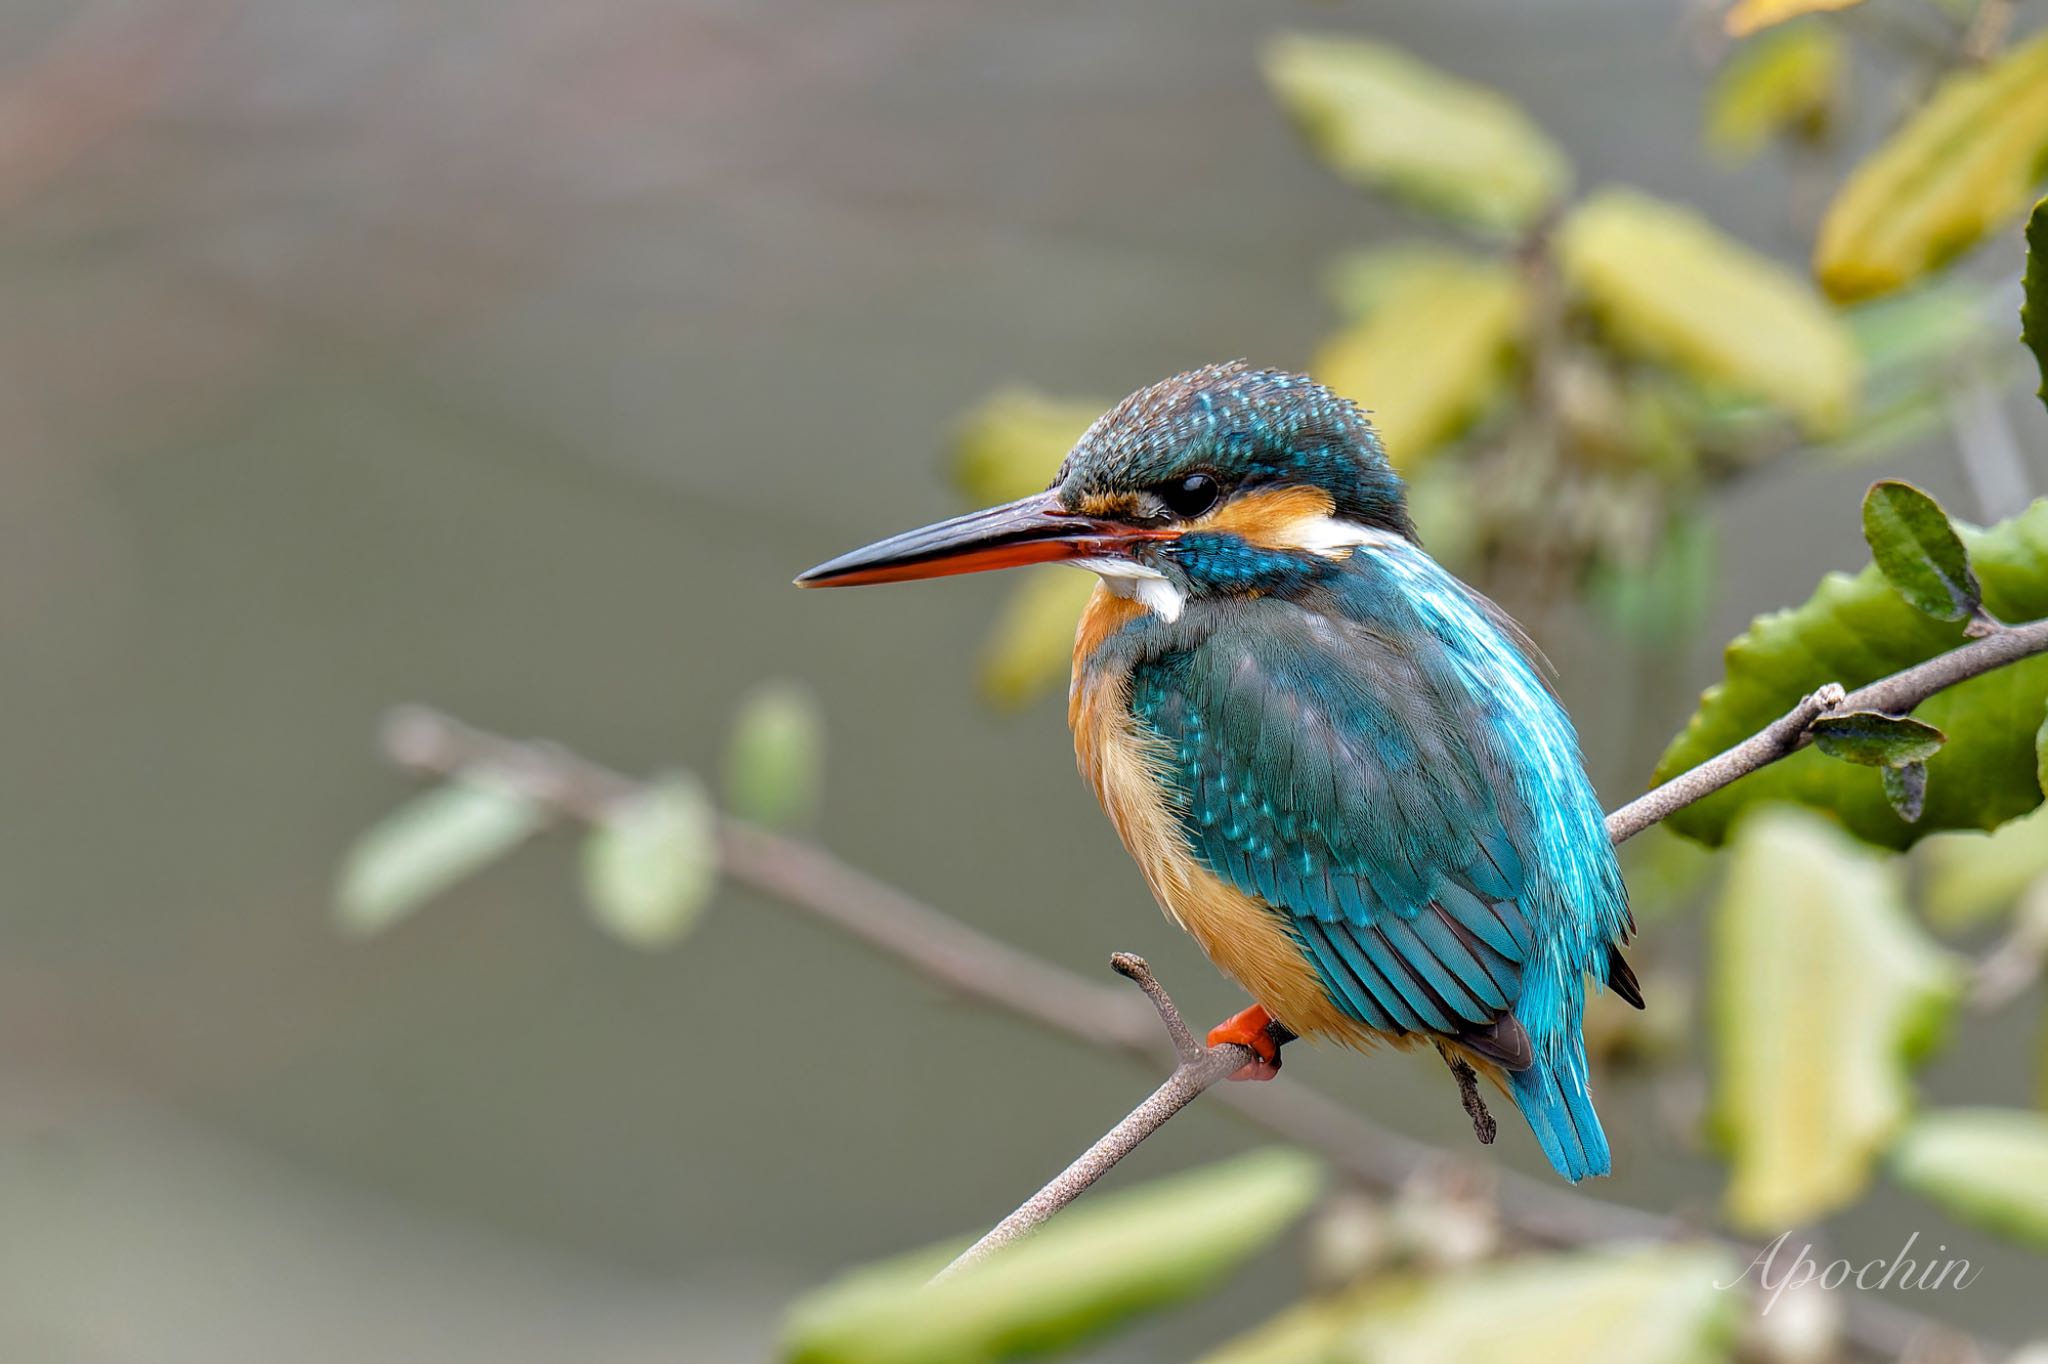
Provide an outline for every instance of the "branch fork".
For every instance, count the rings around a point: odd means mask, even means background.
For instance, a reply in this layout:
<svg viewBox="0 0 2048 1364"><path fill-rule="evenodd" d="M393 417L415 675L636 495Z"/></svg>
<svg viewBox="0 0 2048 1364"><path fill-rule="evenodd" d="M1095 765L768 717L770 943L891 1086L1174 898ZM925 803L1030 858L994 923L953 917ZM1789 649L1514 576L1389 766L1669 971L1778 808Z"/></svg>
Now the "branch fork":
<svg viewBox="0 0 2048 1364"><path fill-rule="evenodd" d="M1057 1176L938 1273L935 1283L983 1260L1025 1236L1076 1199L1121 1160L1203 1092L1259 1058L1251 1048L1234 1042L1207 1046L1197 1040L1176 1005L1141 956L1119 952L1111 958L1111 967L1137 985L1154 1007L1178 1058L1174 1070L1152 1094L1078 1157Z"/></svg>

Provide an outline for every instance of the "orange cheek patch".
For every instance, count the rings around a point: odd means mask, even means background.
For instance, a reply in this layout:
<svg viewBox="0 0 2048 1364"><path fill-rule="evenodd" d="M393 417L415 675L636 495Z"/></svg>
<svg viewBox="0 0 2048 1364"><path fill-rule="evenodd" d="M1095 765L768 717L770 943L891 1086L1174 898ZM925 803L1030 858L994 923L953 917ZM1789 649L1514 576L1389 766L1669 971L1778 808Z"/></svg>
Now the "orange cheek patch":
<svg viewBox="0 0 2048 1364"><path fill-rule="evenodd" d="M1328 494L1312 487L1296 486L1263 491L1256 491L1236 497L1208 516L1193 523L1189 529L1233 534L1260 548L1296 551L1305 547L1297 526L1331 516L1335 504Z"/></svg>

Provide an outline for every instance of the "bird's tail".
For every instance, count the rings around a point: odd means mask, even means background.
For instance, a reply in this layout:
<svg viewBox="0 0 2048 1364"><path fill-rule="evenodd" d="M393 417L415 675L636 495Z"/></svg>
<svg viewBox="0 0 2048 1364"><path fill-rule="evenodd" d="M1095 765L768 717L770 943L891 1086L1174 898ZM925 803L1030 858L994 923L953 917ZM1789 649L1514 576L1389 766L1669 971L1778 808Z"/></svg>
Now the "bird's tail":
<svg viewBox="0 0 2048 1364"><path fill-rule="evenodd" d="M1583 1042L1575 1029L1566 1046L1554 1055L1541 1056L1529 1068L1505 1075L1512 1096L1555 1169L1574 1183L1584 1178L1610 1174L1611 1153L1587 1085L1587 1065Z"/></svg>

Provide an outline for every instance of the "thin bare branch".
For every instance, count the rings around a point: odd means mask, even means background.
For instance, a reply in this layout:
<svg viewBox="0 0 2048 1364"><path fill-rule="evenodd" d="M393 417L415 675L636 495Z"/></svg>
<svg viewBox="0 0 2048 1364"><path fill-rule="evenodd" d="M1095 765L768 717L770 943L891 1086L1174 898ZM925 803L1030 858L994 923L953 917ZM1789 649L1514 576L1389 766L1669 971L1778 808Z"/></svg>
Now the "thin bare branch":
<svg viewBox="0 0 2048 1364"><path fill-rule="evenodd" d="M1930 697L1962 682L2048 650L2048 619L1992 629L1991 634L1846 694L1838 684L1825 685L1759 733L1608 814L1606 824L1610 838L1618 844L1752 772L1788 756L1810 743L1812 723L1829 713L1868 710L1904 716Z"/></svg>
<svg viewBox="0 0 2048 1364"><path fill-rule="evenodd" d="M843 862L818 846L726 818L719 826L723 870L731 879L800 907L959 993L1093 1045L1154 1057L1161 1022L1180 1060L1155 1093L962 1257L980 1257L1046 1221L1195 1098L1254 1059L1241 1045L1200 1049L1170 999L1138 958L1119 958L1118 969L1141 985L1151 1007L990 937ZM1684 807L1807 745L1814 720L1836 710L1871 709L1902 715L1946 688L2048 649L2048 619L2005 628L1848 694L1838 684L1824 686L1762 732L1615 811L1607 819L1608 834L1617 844ZM591 821L638 787L635 782L553 745L505 739L422 707L395 710L384 727L385 750L394 763L441 777L482 768L519 785L567 819ZM1384 1129L1319 1093L1280 1082L1218 1088L1216 1098L1271 1131L1322 1155L1338 1169L1371 1187L1395 1187L1441 1153ZM1504 1170L1496 1194L1503 1221L1534 1242L1560 1246L1696 1235L1700 1228ZM1968 1338L1958 1329L1866 1295L1851 1306L1844 1336L1865 1352L1891 1356L1929 1338ZM2003 1353L1977 1339L1982 1356Z"/></svg>
<svg viewBox="0 0 2048 1364"><path fill-rule="evenodd" d="M1205 1048L1195 1042L1176 1006L1139 956L1119 953L1113 962L1115 969L1138 984L1154 1004L1181 1058L1171 1075L1153 1093L1029 1199L955 1259L935 1277L944 1279L1027 1235L1085 1192L1092 1184L1190 1102L1256 1058L1251 1049L1231 1042Z"/></svg>

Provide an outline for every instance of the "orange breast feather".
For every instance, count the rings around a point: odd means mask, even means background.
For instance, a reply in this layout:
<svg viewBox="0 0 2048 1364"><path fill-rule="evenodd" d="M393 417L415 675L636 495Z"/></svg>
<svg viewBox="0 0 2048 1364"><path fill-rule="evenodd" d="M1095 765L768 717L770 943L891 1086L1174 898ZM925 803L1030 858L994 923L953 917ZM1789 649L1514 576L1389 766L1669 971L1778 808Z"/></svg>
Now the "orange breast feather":
<svg viewBox="0 0 2048 1364"><path fill-rule="evenodd" d="M1313 967L1287 929L1285 915L1222 881L1194 857L1180 828L1155 737L1141 732L1128 704L1128 670L1096 664L1094 658L1102 643L1145 608L1098 585L1077 633L1069 713L1081 774L1095 793L1162 908L1195 938L1207 955L1283 1024L1300 1035L1319 1035L1357 1046L1376 1039L1374 1034L1340 1012L1329 1000Z"/></svg>

